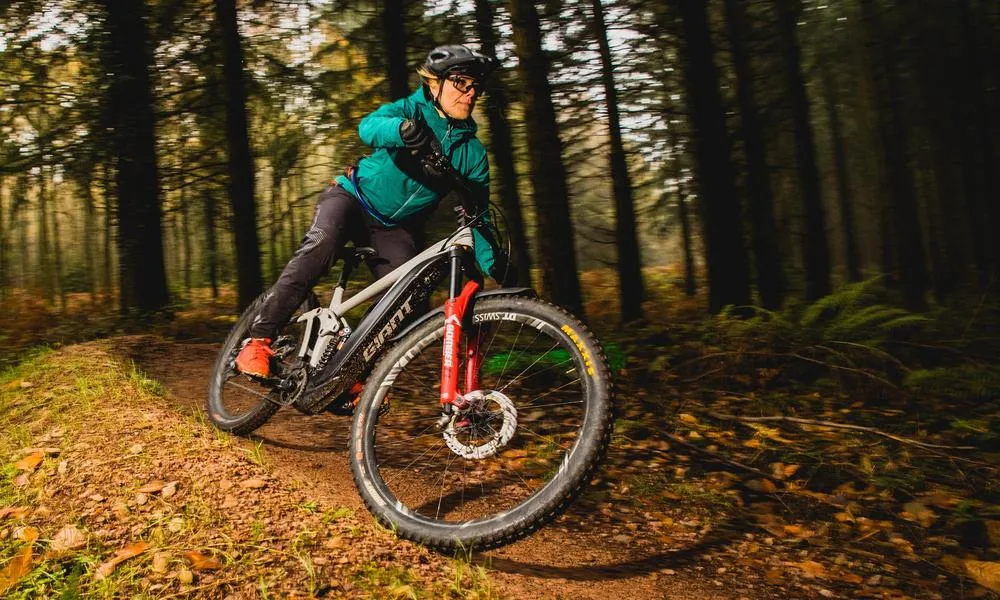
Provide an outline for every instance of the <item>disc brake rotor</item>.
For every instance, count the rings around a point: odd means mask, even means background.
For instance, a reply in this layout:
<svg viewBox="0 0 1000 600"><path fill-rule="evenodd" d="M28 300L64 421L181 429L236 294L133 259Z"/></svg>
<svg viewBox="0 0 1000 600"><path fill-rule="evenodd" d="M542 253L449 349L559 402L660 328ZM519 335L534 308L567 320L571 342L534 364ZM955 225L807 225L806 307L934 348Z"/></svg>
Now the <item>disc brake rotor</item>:
<svg viewBox="0 0 1000 600"><path fill-rule="evenodd" d="M505 395L496 391L485 392L478 390L465 395L465 400L469 402L469 407L453 415L443 435L447 445L454 453L467 459L481 459L493 456L512 439L517 426L517 410L512 401Z"/></svg>

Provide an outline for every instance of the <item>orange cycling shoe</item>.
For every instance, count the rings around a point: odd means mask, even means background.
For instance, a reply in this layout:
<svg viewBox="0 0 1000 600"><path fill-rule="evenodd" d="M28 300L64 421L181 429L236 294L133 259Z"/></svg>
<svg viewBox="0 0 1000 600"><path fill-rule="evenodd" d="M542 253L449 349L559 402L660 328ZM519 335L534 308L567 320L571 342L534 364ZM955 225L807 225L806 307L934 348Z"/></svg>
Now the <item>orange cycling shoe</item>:
<svg viewBox="0 0 1000 600"><path fill-rule="evenodd" d="M236 367L238 371L244 374L264 378L270 377L270 359L275 353L270 346L272 340L268 338L250 338L244 345L237 356L235 362Z"/></svg>

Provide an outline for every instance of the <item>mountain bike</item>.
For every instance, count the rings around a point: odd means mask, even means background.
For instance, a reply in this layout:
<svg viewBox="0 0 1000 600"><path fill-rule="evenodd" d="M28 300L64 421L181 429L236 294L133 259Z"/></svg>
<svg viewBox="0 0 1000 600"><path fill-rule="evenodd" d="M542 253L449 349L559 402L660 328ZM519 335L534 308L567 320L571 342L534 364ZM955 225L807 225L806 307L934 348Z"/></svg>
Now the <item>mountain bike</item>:
<svg viewBox="0 0 1000 600"><path fill-rule="evenodd" d="M208 415L217 428L244 435L263 425L281 407L293 407L308 415L330 410L353 413L348 449L353 478L363 501L379 522L402 537L442 550L494 548L521 539L562 513L593 476L608 447L612 432L614 395L612 377L604 351L587 327L564 309L539 299L531 288L483 289L484 280L474 259L472 226L483 228L487 217L473 204L468 187L437 148L420 159L449 183L457 198L457 230L384 277L345 299L351 271L374 250L367 248L344 249L344 267L328 306L322 306L310 295L274 342L273 375L266 380L237 373L233 362L265 297L247 308L226 339L212 373L208 398ZM417 314L445 280L449 294L443 306ZM343 315L382 293L353 329ZM343 406L357 382L365 382L356 406Z"/></svg>

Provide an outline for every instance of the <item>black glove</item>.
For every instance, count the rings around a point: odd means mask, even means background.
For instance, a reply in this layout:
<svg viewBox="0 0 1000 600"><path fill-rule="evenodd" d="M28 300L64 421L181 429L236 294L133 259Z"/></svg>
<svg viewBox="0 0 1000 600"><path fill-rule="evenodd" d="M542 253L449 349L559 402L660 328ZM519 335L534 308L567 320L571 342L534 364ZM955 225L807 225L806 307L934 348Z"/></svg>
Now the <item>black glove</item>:
<svg viewBox="0 0 1000 600"><path fill-rule="evenodd" d="M432 142L437 140L435 135L426 122L421 119L407 119L402 122L399 130L401 139L406 147L411 150L425 150L430 148Z"/></svg>

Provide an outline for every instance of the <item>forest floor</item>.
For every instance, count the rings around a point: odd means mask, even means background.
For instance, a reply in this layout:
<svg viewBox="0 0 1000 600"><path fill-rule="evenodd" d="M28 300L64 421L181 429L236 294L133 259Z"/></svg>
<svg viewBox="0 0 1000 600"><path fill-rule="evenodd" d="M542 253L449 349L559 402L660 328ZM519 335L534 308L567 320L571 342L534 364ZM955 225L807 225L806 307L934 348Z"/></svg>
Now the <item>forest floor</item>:
<svg viewBox="0 0 1000 600"><path fill-rule="evenodd" d="M346 452L349 418L281 411L250 440L215 432L202 416L206 382L218 346L203 339L176 341L157 335L121 335L29 356L0 379L0 597L186 597L727 598L990 598L1000 591L1000 491L998 487L1000 395L980 370L976 392L947 398L906 388L884 363L880 372L854 354L848 362L818 359L803 346L773 347L765 362L750 361L761 333L727 341L675 311L678 327L643 330L615 345L619 412L608 460L598 479L565 515L524 541L479 555L446 557L397 538L373 522L353 488ZM899 369L908 357L883 360ZM784 415L800 421L752 420ZM731 332L737 325L724 321L713 326Z"/></svg>

